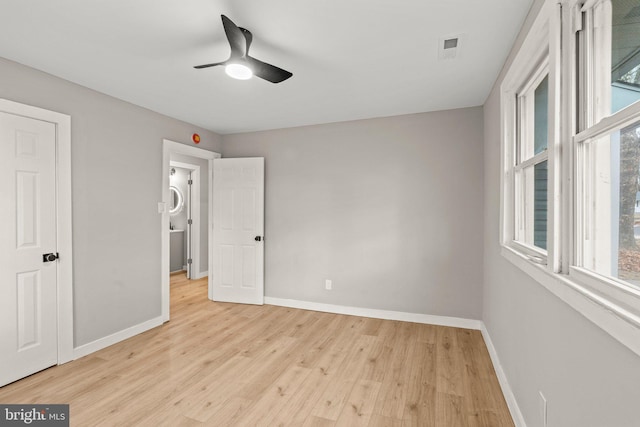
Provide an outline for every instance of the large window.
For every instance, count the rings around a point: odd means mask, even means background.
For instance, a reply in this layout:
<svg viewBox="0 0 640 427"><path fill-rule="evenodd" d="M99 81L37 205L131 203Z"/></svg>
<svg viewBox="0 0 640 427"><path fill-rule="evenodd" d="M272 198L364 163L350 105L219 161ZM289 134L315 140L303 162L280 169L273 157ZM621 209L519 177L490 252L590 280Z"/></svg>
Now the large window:
<svg viewBox="0 0 640 427"><path fill-rule="evenodd" d="M636 0L571 0L560 3L549 0L544 5L528 36L505 77L501 91L503 130L502 229L501 241L507 257L561 298L640 354L640 101L640 3Z"/></svg>

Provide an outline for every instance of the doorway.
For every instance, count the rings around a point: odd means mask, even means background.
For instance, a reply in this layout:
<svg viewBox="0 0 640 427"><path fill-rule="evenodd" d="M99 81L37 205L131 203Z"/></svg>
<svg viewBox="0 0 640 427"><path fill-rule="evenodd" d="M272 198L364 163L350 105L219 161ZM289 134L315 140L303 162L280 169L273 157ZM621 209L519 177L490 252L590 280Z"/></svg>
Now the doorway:
<svg viewBox="0 0 640 427"><path fill-rule="evenodd" d="M170 272L186 271L186 279L199 279L208 275L208 265L206 261L207 247L207 237L201 235L201 230L206 232L207 218L206 212L207 206L203 206L205 212L201 212L201 198L206 201L207 183L201 184L201 165L170 160L170 201L168 206L170 218ZM202 254L205 262L200 262ZM186 156L180 158L186 160Z"/></svg>
<svg viewBox="0 0 640 427"><path fill-rule="evenodd" d="M170 248L171 232L170 228L171 218L169 211L172 199L170 178L172 165L186 165L187 169L198 166L199 179L195 180L192 192L197 191L202 196L201 187L206 186L205 197L201 197L197 221L192 217L192 225L195 226L198 222L198 231L194 227L191 231L192 240L187 243L193 250L190 254L192 259L190 271L192 279L198 279L208 275L210 284L211 276L208 272L212 265L212 253L211 249L212 235L211 229L213 206L212 184L213 176L213 159L220 158L220 154L177 142L164 139L163 146L162 201L158 204L159 211L162 215L161 227L161 239L162 317L165 322L170 319L170 277L171 265ZM194 187L198 181L201 185L198 190ZM196 211L191 213L196 216Z"/></svg>

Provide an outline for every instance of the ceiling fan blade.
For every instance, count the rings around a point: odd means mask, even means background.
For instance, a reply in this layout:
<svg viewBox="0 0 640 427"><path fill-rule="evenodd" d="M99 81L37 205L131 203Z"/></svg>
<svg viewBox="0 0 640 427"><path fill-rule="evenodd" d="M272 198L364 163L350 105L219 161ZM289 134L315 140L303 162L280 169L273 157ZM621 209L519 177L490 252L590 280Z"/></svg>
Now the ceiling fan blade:
<svg viewBox="0 0 640 427"><path fill-rule="evenodd" d="M247 52L247 41L241 29L234 24L229 18L224 15L221 15L222 20L224 29L231 48L231 58L241 58L246 56Z"/></svg>
<svg viewBox="0 0 640 427"><path fill-rule="evenodd" d="M239 28L242 32L246 40L246 54L248 55L249 50L252 43L252 41L253 37L251 32L245 28L239 27Z"/></svg>
<svg viewBox="0 0 640 427"><path fill-rule="evenodd" d="M274 83L279 83L291 77L293 74L290 72L270 64L265 63L247 55L246 59L251 68L253 72L256 76L271 82Z"/></svg>
<svg viewBox="0 0 640 427"><path fill-rule="evenodd" d="M201 69L216 66L220 65L224 65L226 62L226 61L224 62L214 63L201 65L195 66L194 67L194 68L199 69Z"/></svg>

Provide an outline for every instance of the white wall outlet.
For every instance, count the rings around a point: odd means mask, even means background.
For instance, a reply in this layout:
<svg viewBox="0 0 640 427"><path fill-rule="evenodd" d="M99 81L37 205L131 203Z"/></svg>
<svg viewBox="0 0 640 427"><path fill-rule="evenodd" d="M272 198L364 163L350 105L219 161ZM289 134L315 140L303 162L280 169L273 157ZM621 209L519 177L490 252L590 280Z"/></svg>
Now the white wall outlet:
<svg viewBox="0 0 640 427"><path fill-rule="evenodd" d="M540 424L544 427L547 427L547 401L545 397L541 391L539 391L539 410L542 423Z"/></svg>
<svg viewBox="0 0 640 427"><path fill-rule="evenodd" d="M332 288L332 280L327 279L326 281L325 279L325 289L327 290L331 290Z"/></svg>

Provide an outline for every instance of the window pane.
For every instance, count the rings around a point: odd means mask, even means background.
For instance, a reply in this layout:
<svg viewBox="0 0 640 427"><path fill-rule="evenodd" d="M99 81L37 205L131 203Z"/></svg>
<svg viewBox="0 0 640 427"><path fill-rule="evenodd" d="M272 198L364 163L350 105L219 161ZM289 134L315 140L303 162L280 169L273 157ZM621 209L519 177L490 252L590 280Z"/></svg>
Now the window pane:
<svg viewBox="0 0 640 427"><path fill-rule="evenodd" d="M548 181L547 177L548 173L548 162L546 161L535 165L534 180L534 237L534 245L545 250L547 247L547 186Z"/></svg>
<svg viewBox="0 0 640 427"><path fill-rule="evenodd" d="M582 198L580 205L584 207L583 218L584 227L582 231L583 245L583 266L604 275L640 285L640 196L639 192L640 168L640 122L587 144L582 161L585 173L583 191L578 190L578 195Z"/></svg>
<svg viewBox="0 0 640 427"><path fill-rule="evenodd" d="M527 167L520 171L517 176L517 184L519 190L517 196L518 201L516 223L516 240L522 243L540 248L546 250L547 246L547 176L548 162L544 161L536 165Z"/></svg>
<svg viewBox="0 0 640 427"><path fill-rule="evenodd" d="M612 114L640 99L640 5L637 0L612 0L612 14L613 18L612 27L612 103Z"/></svg>
<svg viewBox="0 0 640 427"><path fill-rule="evenodd" d="M536 89L534 95L534 154L537 154L547 149L548 129L548 75L542 81Z"/></svg>
<svg viewBox="0 0 640 427"><path fill-rule="evenodd" d="M519 95L518 104L518 156L519 162L523 162L546 150L547 148L548 132L549 98L548 75L545 75L536 86Z"/></svg>

